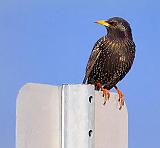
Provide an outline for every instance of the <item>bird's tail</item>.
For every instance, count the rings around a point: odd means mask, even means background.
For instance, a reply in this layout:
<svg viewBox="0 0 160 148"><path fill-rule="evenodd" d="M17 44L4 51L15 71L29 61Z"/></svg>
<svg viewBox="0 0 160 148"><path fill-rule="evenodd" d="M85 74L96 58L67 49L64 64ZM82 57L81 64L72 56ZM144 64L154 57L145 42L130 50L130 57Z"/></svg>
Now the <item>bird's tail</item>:
<svg viewBox="0 0 160 148"><path fill-rule="evenodd" d="M86 75L83 80L82 84L86 84Z"/></svg>

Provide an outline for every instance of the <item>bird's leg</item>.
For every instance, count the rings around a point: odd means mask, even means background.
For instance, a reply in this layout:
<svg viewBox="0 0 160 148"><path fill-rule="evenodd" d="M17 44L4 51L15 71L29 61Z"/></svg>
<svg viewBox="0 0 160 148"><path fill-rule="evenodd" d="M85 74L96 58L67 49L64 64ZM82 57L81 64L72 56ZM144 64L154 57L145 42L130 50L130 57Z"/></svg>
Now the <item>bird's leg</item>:
<svg viewBox="0 0 160 148"><path fill-rule="evenodd" d="M103 104L104 106L109 99L110 95L109 90L108 90L105 88L103 88L102 84L98 82L97 85L98 88L101 89L102 92L103 90L104 102Z"/></svg>
<svg viewBox="0 0 160 148"><path fill-rule="evenodd" d="M124 97L123 93L119 90L117 86L114 86L114 87L116 90L119 96L119 101L120 105L119 110L121 110L121 109L124 104Z"/></svg>
<svg viewBox="0 0 160 148"><path fill-rule="evenodd" d="M109 99L110 95L109 90L105 89L107 88L102 88L103 93L104 97L104 101L103 105L107 104L106 103Z"/></svg>

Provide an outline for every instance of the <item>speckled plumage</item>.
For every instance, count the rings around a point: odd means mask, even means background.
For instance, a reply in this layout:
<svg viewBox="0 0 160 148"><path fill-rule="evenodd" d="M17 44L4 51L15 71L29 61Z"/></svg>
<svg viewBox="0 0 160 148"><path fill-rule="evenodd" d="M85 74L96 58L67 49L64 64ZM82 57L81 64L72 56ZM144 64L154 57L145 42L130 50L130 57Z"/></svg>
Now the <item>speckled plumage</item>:
<svg viewBox="0 0 160 148"><path fill-rule="evenodd" d="M106 27L108 31L107 35L104 36L97 41L92 51L86 68L86 72L85 77L82 83L93 84L95 85L98 82L102 84L104 88L105 88L109 90L113 87L121 80L122 80L129 71L131 67L134 60L135 54L135 45L133 41L131 30L129 23L125 20L121 18L117 17L115 17L106 21L111 26L107 27Z"/></svg>

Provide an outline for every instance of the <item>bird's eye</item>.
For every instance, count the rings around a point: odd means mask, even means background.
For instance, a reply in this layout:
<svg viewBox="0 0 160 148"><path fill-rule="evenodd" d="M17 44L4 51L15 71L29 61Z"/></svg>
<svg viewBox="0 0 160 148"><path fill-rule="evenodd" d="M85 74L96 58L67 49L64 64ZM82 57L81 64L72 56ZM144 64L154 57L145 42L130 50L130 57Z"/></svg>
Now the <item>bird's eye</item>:
<svg viewBox="0 0 160 148"><path fill-rule="evenodd" d="M110 25L115 26L117 25L117 22L109 22Z"/></svg>

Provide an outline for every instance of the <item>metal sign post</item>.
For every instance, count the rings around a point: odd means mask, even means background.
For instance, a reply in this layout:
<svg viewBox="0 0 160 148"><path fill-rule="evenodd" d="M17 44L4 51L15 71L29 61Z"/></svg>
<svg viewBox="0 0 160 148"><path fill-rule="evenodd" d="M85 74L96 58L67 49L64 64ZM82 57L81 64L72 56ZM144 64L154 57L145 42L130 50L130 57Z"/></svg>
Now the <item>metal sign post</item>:
<svg viewBox="0 0 160 148"><path fill-rule="evenodd" d="M43 84L35 84L29 83L22 87L19 93L17 98L16 119L16 148L83 148L128 148L128 116L126 108L124 106L120 112L118 106L118 99L117 94L111 93L111 97L109 101L104 107L103 104L103 98L101 93L94 90L94 86L90 85L69 85L55 86Z"/></svg>

